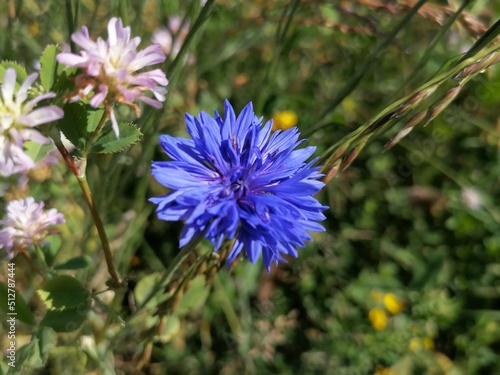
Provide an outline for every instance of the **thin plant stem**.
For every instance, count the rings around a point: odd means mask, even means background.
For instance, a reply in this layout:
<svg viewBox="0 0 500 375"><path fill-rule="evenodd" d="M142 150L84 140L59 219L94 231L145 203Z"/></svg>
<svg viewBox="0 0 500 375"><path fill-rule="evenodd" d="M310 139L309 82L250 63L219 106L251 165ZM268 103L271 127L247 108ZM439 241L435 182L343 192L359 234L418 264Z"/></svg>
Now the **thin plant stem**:
<svg viewBox="0 0 500 375"><path fill-rule="evenodd" d="M262 113L266 102L271 94L271 87L274 83L270 77L274 77L278 69L279 61L285 44L285 40L295 13L300 4L300 0L296 0L284 9L276 33L276 43L272 60L268 65L265 74L264 82L267 82L260 91L255 107L255 113Z"/></svg>
<svg viewBox="0 0 500 375"><path fill-rule="evenodd" d="M216 0L208 0L207 2L201 10L201 11L187 35L177 55L171 64L168 69L168 75L172 81L178 66L180 62L183 61L185 55L188 49L193 38L197 33L198 31L208 18L211 13L212 8Z"/></svg>
<svg viewBox="0 0 500 375"><path fill-rule="evenodd" d="M76 176L83 194L84 199L88 206L92 216L94 223L99 235L101 242L109 274L112 278L113 282L112 286L116 288L120 287L122 283L114 266L113 261L113 257L111 251L110 244L102 221L98 211L84 172L83 174Z"/></svg>
<svg viewBox="0 0 500 375"><path fill-rule="evenodd" d="M113 263L113 257L111 251L110 243L105 230L102 220L100 216L86 177L86 157L93 142L102 128L105 122L107 116L107 112L104 112L98 125L87 141L83 152L83 156L77 163L66 149L58 136L52 138L57 148L63 157L64 160L77 179L84 199L91 213L94 223L99 235L104 253L108 271L112 279L112 285L114 288L118 288L122 286L122 282L117 272Z"/></svg>
<svg viewBox="0 0 500 375"><path fill-rule="evenodd" d="M191 242L184 246L180 252L176 256L173 260L169 268L165 272L162 277L158 280L154 286L151 291L138 307L135 313L139 312L156 294L162 290L164 286L171 280L174 274L179 267L198 244L204 236L205 231L196 236Z"/></svg>
<svg viewBox="0 0 500 375"><path fill-rule="evenodd" d="M236 337L240 337L242 333L241 326L239 322L239 319L227 294L220 280L218 275L216 274L213 280L213 283L216 294L217 299L226 317L228 323L232 332Z"/></svg>
<svg viewBox="0 0 500 375"><path fill-rule="evenodd" d="M75 30L74 18L72 6L72 0L65 0L66 15L68 31L71 52L75 53L76 49L76 44L72 41L71 36Z"/></svg>

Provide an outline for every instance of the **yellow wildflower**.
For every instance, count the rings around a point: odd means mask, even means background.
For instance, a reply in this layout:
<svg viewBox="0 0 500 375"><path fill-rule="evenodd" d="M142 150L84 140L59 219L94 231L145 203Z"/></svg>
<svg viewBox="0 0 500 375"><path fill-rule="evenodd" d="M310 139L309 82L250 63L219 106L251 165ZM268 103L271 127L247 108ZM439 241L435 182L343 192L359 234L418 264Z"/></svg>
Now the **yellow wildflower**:
<svg viewBox="0 0 500 375"><path fill-rule="evenodd" d="M391 375L392 373L391 368L385 368L381 366L377 365L379 366L376 366L376 370L374 374L375 375Z"/></svg>
<svg viewBox="0 0 500 375"><path fill-rule="evenodd" d="M403 302L397 299L397 297L392 293L385 293L383 299L383 303L387 310L393 314L396 314L402 311L404 306Z"/></svg>
<svg viewBox="0 0 500 375"><path fill-rule="evenodd" d="M290 110L286 110L280 111L274 113L272 117L273 119L273 125L272 130L286 130L296 125L298 121L298 116L294 111Z"/></svg>
<svg viewBox="0 0 500 375"><path fill-rule="evenodd" d="M374 329L378 331L385 329L387 327L388 319L387 315L383 309L379 308L374 308L369 311L368 316Z"/></svg>
<svg viewBox="0 0 500 375"><path fill-rule="evenodd" d="M32 36L37 36L39 33L40 28L38 23L34 22L30 23L27 29L28 33Z"/></svg>
<svg viewBox="0 0 500 375"><path fill-rule="evenodd" d="M428 337L427 337L422 340L423 347L428 350L433 350L434 348L434 343L432 339Z"/></svg>
<svg viewBox="0 0 500 375"><path fill-rule="evenodd" d="M412 338L409 343L408 345L408 349L411 351L416 351L422 349L422 344L420 339L418 338Z"/></svg>

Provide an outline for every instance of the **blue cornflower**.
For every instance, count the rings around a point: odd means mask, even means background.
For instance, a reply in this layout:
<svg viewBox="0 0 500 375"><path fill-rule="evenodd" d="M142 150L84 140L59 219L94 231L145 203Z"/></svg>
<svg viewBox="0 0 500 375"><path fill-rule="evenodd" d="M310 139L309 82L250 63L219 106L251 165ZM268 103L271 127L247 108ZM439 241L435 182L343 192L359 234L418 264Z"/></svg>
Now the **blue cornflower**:
<svg viewBox="0 0 500 375"><path fill-rule="evenodd" d="M158 182L173 190L165 196L151 198L150 201L158 205L156 212L160 219L168 221L184 220L185 225L180 238L180 247L189 243L193 236L206 230L205 237L213 243L215 252L219 249L224 238L235 239L227 260L228 267L244 248L250 262L255 263L262 252L265 267L269 273L272 262L277 265L279 261L285 261L283 254L298 256L296 246L304 247L304 241L312 239L306 231L324 231L324 227L316 222L326 219L322 212L325 208L312 196L325 185L316 178L323 176L317 172L319 168L312 166L316 159L306 163L315 150L315 146L294 150L303 141L298 141L299 133L297 128L271 133L272 125L271 120L262 127L262 119L254 115L252 103L247 104L237 118L230 103L225 101L225 120L215 111L215 118L202 111L198 119L186 113L187 130L193 140L161 134L160 143L172 161L152 162L152 173Z"/></svg>

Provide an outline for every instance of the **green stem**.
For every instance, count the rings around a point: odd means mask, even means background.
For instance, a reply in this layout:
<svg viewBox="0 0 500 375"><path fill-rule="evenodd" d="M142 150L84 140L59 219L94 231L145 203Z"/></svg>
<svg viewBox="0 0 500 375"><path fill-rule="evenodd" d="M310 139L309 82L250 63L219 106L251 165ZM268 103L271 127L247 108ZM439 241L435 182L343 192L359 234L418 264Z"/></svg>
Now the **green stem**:
<svg viewBox="0 0 500 375"><path fill-rule="evenodd" d="M74 18L72 6L72 0L66 0L65 2L66 14L67 24L70 43L71 52L75 53L76 49L76 44L72 41L71 36L75 30Z"/></svg>
<svg viewBox="0 0 500 375"><path fill-rule="evenodd" d="M62 143L58 133L51 134L57 148L63 157L64 160L77 179L83 195L84 199L88 206L100 238L108 270L113 282L112 285L115 289L123 285L114 266L110 245L102 220L97 209L97 207L86 178L86 156L88 153L93 142L102 128L105 122L107 115L105 111L96 129L91 135L86 144L83 152L83 156L77 163L68 152Z"/></svg>
<svg viewBox="0 0 500 375"><path fill-rule="evenodd" d="M227 293L222 284L218 276L219 275L215 275L213 282L217 300L225 315L228 323L232 332L235 337L240 338L243 332L241 326L239 322L240 320L237 315L229 298Z"/></svg>
<svg viewBox="0 0 500 375"><path fill-rule="evenodd" d="M292 3L291 3L283 10L281 19L280 19L276 33L276 42L273 56L271 62L267 65L267 69L264 76L264 82L267 82L260 91L260 93L255 104L255 113L262 113L264 109L266 102L272 93L272 88L275 84L272 78L275 77L278 70L280 59L282 55L285 44L285 40L294 16L300 4L300 0L296 0Z"/></svg>
<svg viewBox="0 0 500 375"><path fill-rule="evenodd" d="M188 256L195 248L204 236L205 232L202 232L189 243L185 246L182 249L173 260L169 268L165 272L161 278L154 286L151 291L137 309L135 313L139 312L158 292L162 291L164 287L172 278L175 272Z"/></svg>
<svg viewBox="0 0 500 375"><path fill-rule="evenodd" d="M183 59L188 49L193 38L201 27L205 22L208 18L211 13L211 10L216 0L208 0L204 6L201 11L187 35L177 55L171 64L168 69L168 75L172 81L175 74L176 70Z"/></svg>
<svg viewBox="0 0 500 375"><path fill-rule="evenodd" d="M113 281L113 287L117 288L121 286L122 282L119 277L113 263L113 257L111 251L110 244L102 221L98 211L85 175L84 170L82 174L76 176L80 186L84 198L89 208L94 221L94 223L99 235L104 253L108 271Z"/></svg>

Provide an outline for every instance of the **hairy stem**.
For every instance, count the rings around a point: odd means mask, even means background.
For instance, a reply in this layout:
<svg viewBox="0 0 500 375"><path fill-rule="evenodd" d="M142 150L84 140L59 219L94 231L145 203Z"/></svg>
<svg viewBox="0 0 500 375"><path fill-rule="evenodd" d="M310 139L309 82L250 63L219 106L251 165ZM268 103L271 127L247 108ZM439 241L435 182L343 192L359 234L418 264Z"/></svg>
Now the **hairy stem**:
<svg viewBox="0 0 500 375"><path fill-rule="evenodd" d="M69 153L63 145L59 136L53 136L54 143L61 154L64 160L77 179L83 195L84 199L88 206L92 216L94 223L99 235L104 253L108 271L112 279L112 286L115 288L122 286L122 282L117 272L113 263L113 257L111 252L110 243L105 230L102 220L100 216L86 177L86 156L88 153L93 142L97 136L98 132L101 130L107 116L105 111L97 127L86 144L83 153L84 157L76 161Z"/></svg>
<svg viewBox="0 0 500 375"><path fill-rule="evenodd" d="M110 245L108 238L106 234L104 226L98 211L85 175L85 172L81 175L77 175L77 179L79 183L84 198L90 210L94 223L99 235L104 253L108 271L113 281L113 287L120 287L122 283L114 266L113 261Z"/></svg>

